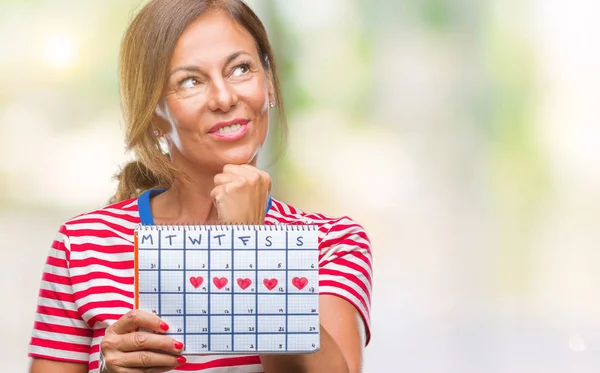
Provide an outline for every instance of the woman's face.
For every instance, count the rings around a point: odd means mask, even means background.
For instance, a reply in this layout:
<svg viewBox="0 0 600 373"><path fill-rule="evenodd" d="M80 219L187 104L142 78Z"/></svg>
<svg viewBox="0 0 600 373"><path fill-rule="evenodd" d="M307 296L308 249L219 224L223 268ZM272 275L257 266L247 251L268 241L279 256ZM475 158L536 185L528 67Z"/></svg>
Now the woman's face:
<svg viewBox="0 0 600 373"><path fill-rule="evenodd" d="M269 101L273 101L273 88L269 74L263 67L253 37L244 29L228 17L224 11L214 12L205 13L187 27L177 43L170 63L164 98L156 112L157 125L167 141L173 163L180 169L195 172L220 172L225 164L255 164L258 153L267 136Z"/></svg>

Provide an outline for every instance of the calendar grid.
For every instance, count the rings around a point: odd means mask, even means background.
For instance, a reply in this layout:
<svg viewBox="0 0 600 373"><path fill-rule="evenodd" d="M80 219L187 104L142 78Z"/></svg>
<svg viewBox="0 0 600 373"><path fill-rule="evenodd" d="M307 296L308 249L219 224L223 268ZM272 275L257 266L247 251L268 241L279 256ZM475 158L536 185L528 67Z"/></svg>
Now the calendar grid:
<svg viewBox="0 0 600 373"><path fill-rule="evenodd" d="M251 294L256 295L273 295L273 293L271 292L254 292ZM295 293L294 296L312 296L315 294L309 293ZM171 295L180 294L182 293L180 292L162 292L161 294ZM140 291L139 294L157 294L157 292L150 292ZM235 292L231 294L242 295L247 294L249 293L239 292ZM155 270L143 270L145 271L140 271L143 272L158 272ZM281 295L285 295L287 293L278 293ZM312 272L316 272L314 269ZM308 272L310 271L305 271Z"/></svg>
<svg viewBox="0 0 600 373"><path fill-rule="evenodd" d="M186 327L187 317L184 315L187 315L187 309L186 311L187 304L187 300L186 277L185 275L187 266L186 243L186 230L183 233L183 271L184 275L182 279L183 281L182 287L183 291L183 329L184 333L187 329ZM184 349L187 345L187 334L184 334Z"/></svg>
<svg viewBox="0 0 600 373"><path fill-rule="evenodd" d="M255 309L254 307L255 313L255 327L254 331L257 332L255 338L255 345L254 345L257 351L258 351L258 292L259 294L258 284L256 284ZM255 232L255 250L256 248L255 257L255 263L254 269L257 270L258 268L258 232ZM259 281L258 280L258 273L257 271L255 278L255 282Z"/></svg>
<svg viewBox="0 0 600 373"><path fill-rule="evenodd" d="M196 313L190 313L185 316L192 317L204 317L208 316L206 314ZM286 316L280 313L261 313L260 316ZM313 316L316 314L312 313L294 313L293 316ZM181 314L171 314L168 313L160 315L163 316L168 317L181 316ZM241 313L235 313L230 315L234 316L247 316L247 314Z"/></svg>
<svg viewBox="0 0 600 373"><path fill-rule="evenodd" d="M284 269L259 269L254 271L259 272L270 272L268 273L277 272L285 272L288 270ZM159 271L164 272L181 272L181 269L162 269ZM153 269L148 269L140 268L139 270L140 272L149 271L157 271ZM316 271L316 269L303 269L303 271L307 271L308 272L312 271ZM146 250L144 249L139 249L142 250ZM171 250L169 251L173 251L175 250ZM302 250L298 250L296 251L300 251Z"/></svg>
<svg viewBox="0 0 600 373"><path fill-rule="evenodd" d="M234 310L234 293L235 285L234 280L235 282L234 265L235 261L234 260L234 230L231 230L231 283L232 281L231 288L231 315L232 313L231 320L231 329L232 336L231 341L232 351L235 351L235 338L233 337L234 327L234 321L235 317L233 316Z"/></svg>
<svg viewBox="0 0 600 373"><path fill-rule="evenodd" d="M239 335L280 335L283 333L279 332L237 332L234 334ZM311 335L320 334L317 332L289 332L285 334L294 335ZM231 333L229 332L212 332L209 334L214 335L231 335ZM188 332L189 333L185 333L185 335L191 335L189 336L198 335L206 335L206 333L202 333ZM233 350L229 352L238 352ZM284 351L287 352L289 351Z"/></svg>
<svg viewBox="0 0 600 373"><path fill-rule="evenodd" d="M242 228L229 228L212 227L189 230L169 227L165 229L146 230L145 240L140 240L139 254L136 258L142 286L136 291L141 300L136 307L153 311L168 322L172 329L166 334L183 340L184 354L279 353L307 353L319 348L318 307L318 250L315 246L317 238L314 233L294 232L285 228L242 232ZM201 234L202 241L193 238L196 234Z"/></svg>
<svg viewBox="0 0 600 373"><path fill-rule="evenodd" d="M158 247L157 254L158 258L157 263L158 264L156 269L157 271L157 283L158 293L161 294L161 270L160 272L161 264L161 249L160 251L161 245L161 234L158 234ZM162 300L160 296L158 298L158 316L162 315Z"/></svg>
<svg viewBox="0 0 600 373"><path fill-rule="evenodd" d="M210 271L211 273L211 265L210 267L211 259L211 231L208 231L207 248L207 259L208 281L211 277ZM208 294L208 299L207 310L208 314L207 319L207 329L210 334L211 328L211 292L210 283L207 284ZM207 344L209 352L211 349L211 339L209 333L208 338Z"/></svg>

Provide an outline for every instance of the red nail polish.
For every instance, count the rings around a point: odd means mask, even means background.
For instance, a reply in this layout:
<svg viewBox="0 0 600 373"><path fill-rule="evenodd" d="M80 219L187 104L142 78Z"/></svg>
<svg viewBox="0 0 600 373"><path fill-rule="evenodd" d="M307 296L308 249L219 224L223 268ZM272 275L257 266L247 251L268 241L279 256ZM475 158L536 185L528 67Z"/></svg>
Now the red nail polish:
<svg viewBox="0 0 600 373"><path fill-rule="evenodd" d="M160 322L159 327L164 331L168 331L169 327L166 323L162 322Z"/></svg>
<svg viewBox="0 0 600 373"><path fill-rule="evenodd" d="M182 364L186 363L187 360L186 359L184 356L178 356L177 358L177 362L178 364Z"/></svg>
<svg viewBox="0 0 600 373"><path fill-rule="evenodd" d="M174 347L179 350L183 349L184 344L182 342L178 341L174 341Z"/></svg>

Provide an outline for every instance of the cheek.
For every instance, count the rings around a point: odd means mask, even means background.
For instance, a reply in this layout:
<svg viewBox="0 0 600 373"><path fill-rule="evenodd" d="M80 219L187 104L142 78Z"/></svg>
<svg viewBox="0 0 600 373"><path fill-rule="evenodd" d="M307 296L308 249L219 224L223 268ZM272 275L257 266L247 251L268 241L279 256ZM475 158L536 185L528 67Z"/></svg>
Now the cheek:
<svg viewBox="0 0 600 373"><path fill-rule="evenodd" d="M186 98L173 101L168 104L172 119L171 124L173 132L191 130L197 129L198 119L201 107L205 104L201 94Z"/></svg>
<svg viewBox="0 0 600 373"><path fill-rule="evenodd" d="M198 97L199 95L182 99L174 100L167 103L170 115L169 126L169 137L171 146L177 148L181 153L185 147L184 143L189 141L198 130L198 125L200 108L203 104L202 97Z"/></svg>
<svg viewBox="0 0 600 373"><path fill-rule="evenodd" d="M238 93L241 100L242 96L244 100L255 114L256 115L263 115L268 109L268 91L265 82L258 79L252 83L254 84L248 84L238 89Z"/></svg>

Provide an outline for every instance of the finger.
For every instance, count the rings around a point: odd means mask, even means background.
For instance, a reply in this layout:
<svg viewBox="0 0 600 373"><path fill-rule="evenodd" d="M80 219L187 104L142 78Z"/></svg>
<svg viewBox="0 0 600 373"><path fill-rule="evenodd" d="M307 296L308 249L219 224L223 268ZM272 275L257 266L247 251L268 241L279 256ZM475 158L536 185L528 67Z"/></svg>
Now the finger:
<svg viewBox="0 0 600 373"><path fill-rule="evenodd" d="M114 366L126 368L143 368L147 369L152 368L168 368L167 371L185 363L186 359L182 356L175 356L163 353L152 351L137 351L135 352L129 352L120 354L118 363Z"/></svg>
<svg viewBox="0 0 600 373"><path fill-rule="evenodd" d="M158 333L165 333L169 328L167 323L162 320L156 315L149 312L138 310L131 310L108 328L106 333L125 334L137 330L140 328L145 328Z"/></svg>
<svg viewBox="0 0 600 373"><path fill-rule="evenodd" d="M245 170L253 174L258 176L260 180L266 184L268 184L270 190L271 182L271 177L267 172L255 167L251 165L241 165L240 167Z"/></svg>
<svg viewBox="0 0 600 373"><path fill-rule="evenodd" d="M226 164L223 168L223 173L228 173L237 174L241 170L243 169L241 165L235 164Z"/></svg>
<svg viewBox="0 0 600 373"><path fill-rule="evenodd" d="M163 335L144 332L136 332L130 333L121 336L115 346L115 349L124 352L130 352L144 350L153 350L160 351L171 354L180 354L183 348L183 343L174 339L171 337Z"/></svg>
<svg viewBox="0 0 600 373"><path fill-rule="evenodd" d="M213 201L216 205L218 205L224 195L225 191L225 184L213 188L210 194Z"/></svg>
<svg viewBox="0 0 600 373"><path fill-rule="evenodd" d="M257 167L247 164L242 165L225 165L222 174L227 175L236 175L245 180L250 181L255 184L261 184L267 186L267 188L270 192L271 184L271 179L270 175L266 172L257 168ZM238 180L234 177L229 177L222 179L227 182L232 182Z"/></svg>
<svg viewBox="0 0 600 373"><path fill-rule="evenodd" d="M223 171L224 174L230 174L235 175L251 180L259 176L258 169L252 166L248 165L237 165L229 164L224 166Z"/></svg>
<svg viewBox="0 0 600 373"><path fill-rule="evenodd" d="M221 185L232 182L239 178L240 176L234 173L222 173L215 175L214 179L213 179L215 186Z"/></svg>
<svg viewBox="0 0 600 373"><path fill-rule="evenodd" d="M265 172L255 166L248 164L242 164L244 165L239 165L240 168L246 170L250 172L256 173L260 173Z"/></svg>

